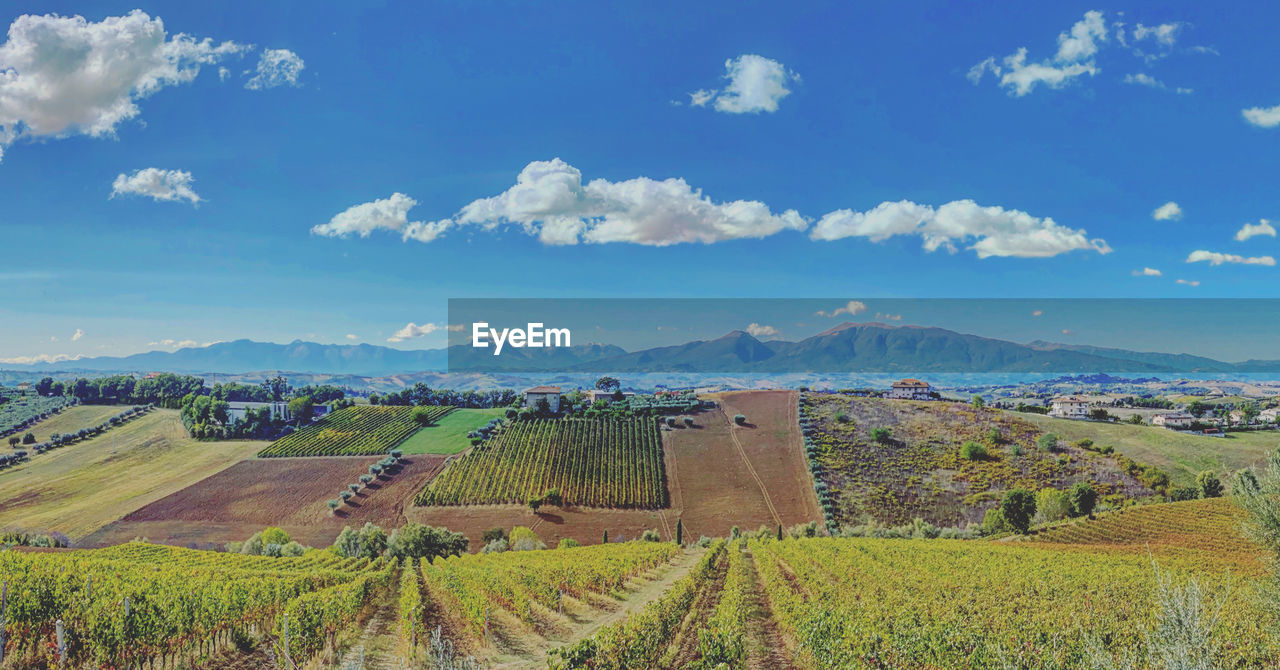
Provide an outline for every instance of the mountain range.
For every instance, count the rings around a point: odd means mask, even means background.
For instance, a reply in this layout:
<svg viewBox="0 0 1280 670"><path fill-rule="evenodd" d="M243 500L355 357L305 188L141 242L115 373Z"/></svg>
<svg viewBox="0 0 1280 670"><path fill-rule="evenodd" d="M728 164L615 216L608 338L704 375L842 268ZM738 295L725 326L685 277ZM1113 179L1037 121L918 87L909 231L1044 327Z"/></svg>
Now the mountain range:
<svg viewBox="0 0 1280 670"><path fill-rule="evenodd" d="M3 367L19 372L82 371L87 373L164 371L195 374L237 374L266 371L362 376L380 376L449 370L482 373L579 372L756 373L836 372L1079 373L1106 372L1181 373L1280 372L1280 361L1260 360L1231 363L1200 356L1035 341L1026 344L962 333L936 327L896 326L878 323L847 323L799 341L761 340L739 329L713 339L632 351L608 344L588 344L556 349L505 349L500 357L488 350L458 344L447 349L403 350L369 344L343 345L298 341L282 344L242 340L120 357L92 357L54 363L8 364Z"/></svg>

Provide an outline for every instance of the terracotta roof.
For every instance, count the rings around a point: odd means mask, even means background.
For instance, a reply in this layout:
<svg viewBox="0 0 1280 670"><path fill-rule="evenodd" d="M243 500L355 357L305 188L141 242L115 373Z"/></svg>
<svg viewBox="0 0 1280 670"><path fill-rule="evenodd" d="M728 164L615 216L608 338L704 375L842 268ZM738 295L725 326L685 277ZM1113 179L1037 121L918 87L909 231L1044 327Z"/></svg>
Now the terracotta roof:
<svg viewBox="0 0 1280 670"><path fill-rule="evenodd" d="M557 386L547 386L538 386L527 389L524 393L547 394L555 393L557 394L561 392L561 387Z"/></svg>
<svg viewBox="0 0 1280 670"><path fill-rule="evenodd" d="M920 380L912 378L906 378L892 384L892 388L928 388L929 384Z"/></svg>

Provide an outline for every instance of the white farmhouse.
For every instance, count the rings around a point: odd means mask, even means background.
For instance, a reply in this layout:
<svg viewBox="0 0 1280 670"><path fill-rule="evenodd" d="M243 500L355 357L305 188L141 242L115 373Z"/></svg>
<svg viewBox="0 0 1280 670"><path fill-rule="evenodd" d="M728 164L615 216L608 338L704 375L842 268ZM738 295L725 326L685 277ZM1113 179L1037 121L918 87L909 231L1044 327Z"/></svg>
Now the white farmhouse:
<svg viewBox="0 0 1280 670"><path fill-rule="evenodd" d="M588 390L588 396L591 403L601 400L612 402L614 401L614 391L597 390ZM624 401L625 400L635 396L635 392L621 392Z"/></svg>
<svg viewBox="0 0 1280 670"><path fill-rule="evenodd" d="M1276 423L1280 417L1280 407L1275 407L1267 409L1261 411L1258 416L1258 420L1265 423Z"/></svg>
<svg viewBox="0 0 1280 670"><path fill-rule="evenodd" d="M1083 397L1074 395L1054 397L1051 402L1051 408L1048 415L1055 417L1073 419L1086 419L1089 415L1089 400Z"/></svg>
<svg viewBox="0 0 1280 670"><path fill-rule="evenodd" d="M906 378L892 383L891 388L888 392L885 397L895 399L929 400L932 389L929 384L918 379L910 378Z"/></svg>
<svg viewBox="0 0 1280 670"><path fill-rule="evenodd" d="M1180 429L1189 428L1195 421L1195 417L1189 413L1182 411L1158 414L1153 417L1151 421L1153 425L1165 427L1171 429Z"/></svg>
<svg viewBox="0 0 1280 670"><path fill-rule="evenodd" d="M266 402L228 401L228 422L233 423L245 419L249 410L269 409L272 420L294 421L294 418L288 407L288 401ZM313 407L313 419L317 419L328 414L332 408L328 405L318 404Z"/></svg>
<svg viewBox="0 0 1280 670"><path fill-rule="evenodd" d="M526 407L533 409L537 409L540 401L545 399L551 412L558 412L559 408L561 393L561 387L557 386L535 386L524 391L524 403Z"/></svg>

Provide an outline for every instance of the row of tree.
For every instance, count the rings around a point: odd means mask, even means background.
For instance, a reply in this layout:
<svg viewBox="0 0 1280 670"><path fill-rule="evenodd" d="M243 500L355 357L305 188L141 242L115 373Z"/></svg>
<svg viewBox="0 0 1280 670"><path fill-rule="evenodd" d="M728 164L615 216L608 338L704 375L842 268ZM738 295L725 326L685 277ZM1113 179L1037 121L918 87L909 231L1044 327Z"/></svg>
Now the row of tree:
<svg viewBox="0 0 1280 670"><path fill-rule="evenodd" d="M431 405L451 406L465 408L483 408L508 407L519 402L520 396L514 389L505 389L486 391L443 389L432 389L427 384L420 382L406 389L381 395L374 393L369 396L370 403L376 405L400 406Z"/></svg>

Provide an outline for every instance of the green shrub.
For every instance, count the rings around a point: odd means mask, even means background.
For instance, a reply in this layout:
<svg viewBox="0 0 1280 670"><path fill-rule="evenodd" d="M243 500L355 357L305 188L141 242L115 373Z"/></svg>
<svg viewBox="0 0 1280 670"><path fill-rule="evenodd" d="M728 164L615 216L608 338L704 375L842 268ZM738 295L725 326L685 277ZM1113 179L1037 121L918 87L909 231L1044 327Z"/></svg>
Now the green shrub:
<svg viewBox="0 0 1280 670"><path fill-rule="evenodd" d="M1211 471L1202 471L1197 478L1197 485L1201 497L1206 498L1210 498L1221 497L1224 492L1224 485L1217 475Z"/></svg>
<svg viewBox="0 0 1280 670"><path fill-rule="evenodd" d="M1171 501L1185 501L1194 500L1199 498L1200 490L1195 487L1182 486L1174 487L1169 490L1168 496Z"/></svg>
<svg viewBox="0 0 1280 670"><path fill-rule="evenodd" d="M1038 448L1044 451L1051 451L1056 450L1060 439L1058 435L1053 433L1047 433L1038 437L1037 444Z"/></svg>
<svg viewBox="0 0 1280 670"><path fill-rule="evenodd" d="M870 430L871 439L878 443L885 444L892 440L892 429L885 427L881 427Z"/></svg>
<svg viewBox="0 0 1280 670"><path fill-rule="evenodd" d="M1002 514L1013 530L1023 534L1029 532L1031 521L1036 512L1036 499L1034 494L1025 489L1015 488L1006 492L1000 508Z"/></svg>
<svg viewBox="0 0 1280 670"><path fill-rule="evenodd" d="M1046 488L1039 491L1036 495L1036 505L1039 516L1046 521L1056 521L1066 518L1071 512L1071 504L1067 494L1054 488Z"/></svg>
<svg viewBox="0 0 1280 670"><path fill-rule="evenodd" d="M960 450L960 457L965 460L976 461L986 460L988 456L987 448L982 444L972 441L967 441L962 446Z"/></svg>
<svg viewBox="0 0 1280 670"><path fill-rule="evenodd" d="M572 538L562 538L557 545L557 549L563 549L577 547L581 546L579 542Z"/></svg>
<svg viewBox="0 0 1280 670"><path fill-rule="evenodd" d="M985 535L995 535L1010 532L1013 530L1003 515L999 507L986 510L982 524L982 530Z"/></svg>
<svg viewBox="0 0 1280 670"><path fill-rule="evenodd" d="M1093 513L1097 500L1097 492L1091 484L1084 482L1080 482L1073 485L1068 491L1067 495L1070 506L1070 514L1074 517L1087 516Z"/></svg>

